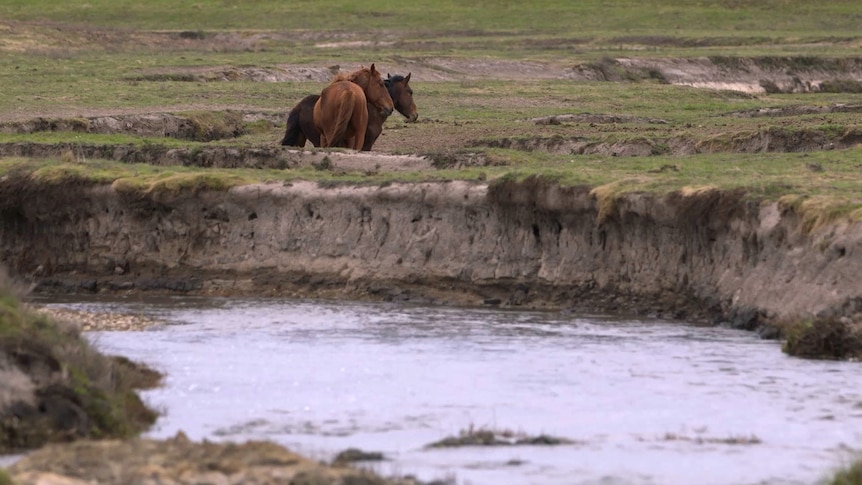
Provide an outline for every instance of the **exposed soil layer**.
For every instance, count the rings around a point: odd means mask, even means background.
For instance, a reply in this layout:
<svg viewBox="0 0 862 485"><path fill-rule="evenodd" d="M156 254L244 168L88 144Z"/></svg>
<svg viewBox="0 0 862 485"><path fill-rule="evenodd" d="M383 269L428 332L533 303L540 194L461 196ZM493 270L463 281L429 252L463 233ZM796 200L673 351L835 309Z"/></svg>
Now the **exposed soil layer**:
<svg viewBox="0 0 862 485"><path fill-rule="evenodd" d="M815 315L862 319L861 259L862 225L833 224L812 229L792 207L748 200L743 193L713 191L665 196L638 194L607 201L585 188L566 188L538 179L492 185L464 182L322 187L310 182L256 184L220 191L125 193L104 185L42 185L9 176L0 182L0 255L16 274L28 277L44 292L157 291L196 294L305 296L549 308L641 314L717 322L750 329L764 328L772 322Z"/></svg>

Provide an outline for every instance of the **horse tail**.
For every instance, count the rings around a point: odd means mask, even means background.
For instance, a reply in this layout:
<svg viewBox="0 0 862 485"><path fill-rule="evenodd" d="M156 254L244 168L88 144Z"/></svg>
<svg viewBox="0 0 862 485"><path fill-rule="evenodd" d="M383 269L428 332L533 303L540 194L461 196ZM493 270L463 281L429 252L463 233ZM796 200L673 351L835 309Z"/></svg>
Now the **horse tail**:
<svg viewBox="0 0 862 485"><path fill-rule="evenodd" d="M332 139L328 141L330 147L336 147L341 146L346 143L346 134L353 115L353 107L354 103L351 101L342 104L335 121L335 129L333 133ZM347 95L351 98L353 98L353 92L347 91Z"/></svg>
<svg viewBox="0 0 862 485"><path fill-rule="evenodd" d="M300 126L300 110L295 108L289 113L287 120L286 131L284 137L281 142L281 145L286 146L301 146L305 144L304 136ZM302 144L298 143L302 137Z"/></svg>

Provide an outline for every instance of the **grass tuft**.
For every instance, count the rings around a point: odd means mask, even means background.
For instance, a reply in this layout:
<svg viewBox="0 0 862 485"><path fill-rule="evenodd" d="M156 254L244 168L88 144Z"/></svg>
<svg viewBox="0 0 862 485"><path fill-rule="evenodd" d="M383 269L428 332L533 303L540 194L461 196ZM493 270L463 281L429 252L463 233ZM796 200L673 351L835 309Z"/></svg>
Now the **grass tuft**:
<svg viewBox="0 0 862 485"><path fill-rule="evenodd" d="M252 183L253 180L238 174L222 171L208 171L206 172L187 172L179 173L165 172L152 176L118 178L112 182L112 188L118 192L127 195L162 197L172 197L184 193L196 194L204 190L225 191L236 186Z"/></svg>
<svg viewBox="0 0 862 485"><path fill-rule="evenodd" d="M837 318L817 318L815 319L808 319L781 325L785 336L785 340L782 346L782 350L789 355L803 358L841 360L862 358L862 334L853 328L849 323Z"/></svg>
<svg viewBox="0 0 862 485"><path fill-rule="evenodd" d="M639 187L648 182L648 179L641 177L623 179L593 188L590 192L590 196L596 200L597 204L597 221L600 223L614 216L617 211L617 203L623 195L639 189Z"/></svg>
<svg viewBox="0 0 862 485"><path fill-rule="evenodd" d="M847 198L823 195L809 197L796 194L788 194L779 198L779 207L785 210L791 210L795 212L801 217L803 231L810 234L821 228L842 222L849 223L862 221L862 202L852 200Z"/></svg>
<svg viewBox="0 0 862 485"><path fill-rule="evenodd" d="M542 434L533 436L504 429L500 430L475 426L471 425L466 429L462 429L457 436L451 436L425 446L429 448L446 448L470 446L501 446L524 445L553 445L574 444L573 440Z"/></svg>
<svg viewBox="0 0 862 485"><path fill-rule="evenodd" d="M860 459L848 466L836 472L834 476L826 481L823 485L862 485L862 459Z"/></svg>

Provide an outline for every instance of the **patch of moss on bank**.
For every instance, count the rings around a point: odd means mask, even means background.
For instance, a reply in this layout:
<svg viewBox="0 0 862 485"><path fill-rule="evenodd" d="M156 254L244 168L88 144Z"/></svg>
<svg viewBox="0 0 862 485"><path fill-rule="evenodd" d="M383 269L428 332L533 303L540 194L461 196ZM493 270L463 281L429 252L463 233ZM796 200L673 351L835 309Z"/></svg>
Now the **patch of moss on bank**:
<svg viewBox="0 0 862 485"><path fill-rule="evenodd" d="M457 436L450 436L427 445L426 448L447 448L473 446L502 446L525 445L545 445L550 446L571 444L576 443L569 439L542 434L534 436L505 429L500 430L481 427L477 428L471 426L466 429L462 429Z"/></svg>
<svg viewBox="0 0 862 485"><path fill-rule="evenodd" d="M253 181L240 175L221 171L203 171L195 173L179 173L165 172L152 176L140 176L119 178L113 181L112 186L116 191L125 194L139 194L164 195L185 192L197 193L203 190L225 191L235 186L253 183Z"/></svg>
<svg viewBox="0 0 862 485"><path fill-rule="evenodd" d="M46 315L37 313L21 302L19 295L4 272L0 274L0 379L5 383L0 392L0 454L38 447L49 442L70 441L82 438L96 438L129 437L137 434L155 422L157 414L146 406L135 392L136 388L154 384L153 373L124 360L104 356L91 347L74 326L53 320Z"/></svg>
<svg viewBox="0 0 862 485"><path fill-rule="evenodd" d="M228 138L234 138L243 135L246 131L243 120L242 113L234 111L196 111L182 114L192 126L194 130L193 140L204 142Z"/></svg>
<svg viewBox="0 0 862 485"><path fill-rule="evenodd" d="M809 233L842 220L858 221L862 219L862 206L859 202L842 198L823 196L816 196L808 197L797 195L785 195L778 200L782 209L792 209L801 216L803 224L803 230Z"/></svg>
<svg viewBox="0 0 862 485"><path fill-rule="evenodd" d="M831 478L825 482L825 485L862 485L862 458L849 466L840 470Z"/></svg>
<svg viewBox="0 0 862 485"><path fill-rule="evenodd" d="M781 350L789 355L804 358L841 360L862 358L862 333L854 329L846 319L830 318L819 318L800 321L784 326L784 331L786 338Z"/></svg>

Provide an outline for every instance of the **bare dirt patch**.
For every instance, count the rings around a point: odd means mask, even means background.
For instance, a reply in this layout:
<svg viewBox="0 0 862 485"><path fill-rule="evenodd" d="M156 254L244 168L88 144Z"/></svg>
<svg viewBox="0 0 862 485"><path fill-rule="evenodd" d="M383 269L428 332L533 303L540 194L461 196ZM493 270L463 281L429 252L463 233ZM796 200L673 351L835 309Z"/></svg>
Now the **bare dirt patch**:
<svg viewBox="0 0 862 485"><path fill-rule="evenodd" d="M738 57L715 56L709 57L652 59L648 58L607 58L600 61L578 65L572 69L570 78L606 81L633 81L652 79L671 84L713 89L730 90L752 93L790 93L858 91L862 78L862 58L833 59L801 57Z"/></svg>

